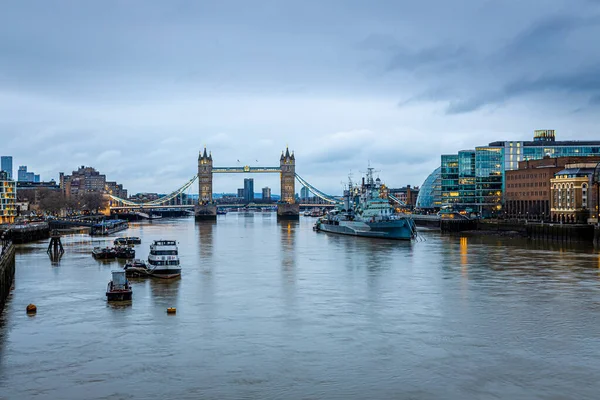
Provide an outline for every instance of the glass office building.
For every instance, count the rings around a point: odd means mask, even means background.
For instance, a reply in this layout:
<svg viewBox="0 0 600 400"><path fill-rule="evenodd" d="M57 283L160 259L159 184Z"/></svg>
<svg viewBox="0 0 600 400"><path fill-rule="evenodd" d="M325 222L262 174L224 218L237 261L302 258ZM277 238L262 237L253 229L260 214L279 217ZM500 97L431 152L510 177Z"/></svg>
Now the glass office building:
<svg viewBox="0 0 600 400"><path fill-rule="evenodd" d="M494 214L501 210L505 188L505 171L518 169L518 162L525 160L537 160L545 157L586 156L600 156L600 141L556 141L555 130L535 130L533 141L499 141L490 143L486 146L477 147L473 150L464 150L455 155L441 155L441 195L442 205L449 205L461 209L471 208L485 215Z"/></svg>
<svg viewBox="0 0 600 400"><path fill-rule="evenodd" d="M458 155L441 155L441 191L442 205L452 205L459 202L460 193L459 192L459 159Z"/></svg>
<svg viewBox="0 0 600 400"><path fill-rule="evenodd" d="M438 209L442 206L441 193L441 167L438 167L428 176L420 188L419 191L416 202L416 208L423 209Z"/></svg>
<svg viewBox="0 0 600 400"><path fill-rule="evenodd" d="M458 175L459 193L459 199L458 204L463 205L470 205L476 202L476 171L475 166L476 152L472 150L463 150L458 153L458 165L459 171Z"/></svg>
<svg viewBox="0 0 600 400"><path fill-rule="evenodd" d="M476 147L475 152L476 197L475 204L479 212L485 215L499 211L501 209L502 197L504 190L504 147L498 147L486 146L484 147Z"/></svg>
<svg viewBox="0 0 600 400"><path fill-rule="evenodd" d="M554 130L535 130L533 141L502 141L490 143L489 146L500 147L504 147L505 151L505 170L514 170L518 169L518 162L525 160L536 160L549 156L553 158L571 156L596 156L600 155L600 141L556 141Z"/></svg>

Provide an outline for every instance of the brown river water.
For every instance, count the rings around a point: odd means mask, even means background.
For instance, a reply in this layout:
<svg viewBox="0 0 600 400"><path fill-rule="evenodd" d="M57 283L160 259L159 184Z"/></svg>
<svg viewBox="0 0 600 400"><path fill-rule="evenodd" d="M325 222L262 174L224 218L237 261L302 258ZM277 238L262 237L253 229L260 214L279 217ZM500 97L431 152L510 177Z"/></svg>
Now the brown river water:
<svg viewBox="0 0 600 400"><path fill-rule="evenodd" d="M46 253L47 241L20 246L17 251L15 286L0 318L0 398L5 399L551 399L600 399L600 255L591 247L570 248L509 238L443 236L433 231L421 231L420 240L411 243L334 235L311 230L315 219L302 216L299 222L277 222L274 213L230 213L214 223L195 223L193 219L173 219L134 224L126 231L104 239L75 234L63 237L66 253L58 265L52 265ZM142 244L136 246L136 258L146 258L153 239L177 239L183 275L177 280L133 279L133 301L123 304L108 304L104 295L111 271L121 262L93 260L90 249L124 235L142 237ZM28 303L35 303L39 311L33 317L24 313ZM177 315L167 315L166 308L177 307Z"/></svg>

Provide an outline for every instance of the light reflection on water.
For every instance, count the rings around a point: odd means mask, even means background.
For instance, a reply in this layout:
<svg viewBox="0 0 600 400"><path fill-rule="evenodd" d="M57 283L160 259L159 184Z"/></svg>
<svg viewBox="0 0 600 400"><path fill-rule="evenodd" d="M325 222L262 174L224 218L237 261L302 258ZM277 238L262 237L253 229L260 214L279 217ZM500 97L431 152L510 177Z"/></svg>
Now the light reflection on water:
<svg viewBox="0 0 600 400"><path fill-rule="evenodd" d="M553 243L504 238L442 236L434 232L422 232L425 241L412 243L358 238L313 232L313 218L277 222L273 213L230 213L215 223L196 223L192 220L163 220L133 225L124 235L141 236L143 244L136 246L136 257L145 259L152 239L173 238L179 242L183 270L181 280L132 279L134 294L131 303L107 304L104 294L111 270L119 263L93 260L90 254L92 247L109 245L113 238L91 238L81 235L63 237L66 255L53 267L45 252L48 243L27 244L18 250L15 289L0 320L0 397L15 398L301 398L416 398L420 399L511 398L596 398L598 388L600 333L597 314L600 310L600 255L589 247L569 248ZM28 317L23 310L30 301L38 305L38 315ZM177 307L177 315L167 315L166 307Z"/></svg>

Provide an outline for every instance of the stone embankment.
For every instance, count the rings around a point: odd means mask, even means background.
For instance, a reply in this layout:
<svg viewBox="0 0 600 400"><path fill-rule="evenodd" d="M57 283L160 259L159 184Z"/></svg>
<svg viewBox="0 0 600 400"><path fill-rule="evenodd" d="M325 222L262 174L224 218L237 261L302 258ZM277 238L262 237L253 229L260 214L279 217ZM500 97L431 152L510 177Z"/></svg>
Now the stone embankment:
<svg viewBox="0 0 600 400"><path fill-rule="evenodd" d="M4 239L0 245L0 313L1 313L6 299L10 293L15 273L15 249L13 243Z"/></svg>

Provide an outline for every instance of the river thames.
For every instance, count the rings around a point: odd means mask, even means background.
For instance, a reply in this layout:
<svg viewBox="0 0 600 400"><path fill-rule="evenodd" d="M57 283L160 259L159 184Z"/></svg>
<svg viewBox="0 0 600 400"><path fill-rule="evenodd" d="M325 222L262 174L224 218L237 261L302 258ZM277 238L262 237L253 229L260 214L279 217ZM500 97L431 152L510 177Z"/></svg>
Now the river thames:
<svg viewBox="0 0 600 400"><path fill-rule="evenodd" d="M311 230L315 219L302 216L299 222L277 222L275 213L230 213L214 223L196 223L190 218L131 224L130 229L107 239L76 235L62 237L66 252L59 265L52 265L46 253L47 241L18 247L15 286L0 319L0 398L87 399L470 399L598 399L600 390L600 256L591 248L569 248L514 239L445 236L433 231L421 231L421 239L412 243L332 235ZM133 279L133 302L120 305L107 304L105 293L111 270L122 263L93 260L90 253L94 246L111 244L115 236L141 236L142 244L136 246L136 258L146 258L152 239L177 239L183 274L178 280ZM38 313L31 317L24 312L28 303L37 304ZM167 315L167 307L177 307L177 315Z"/></svg>

